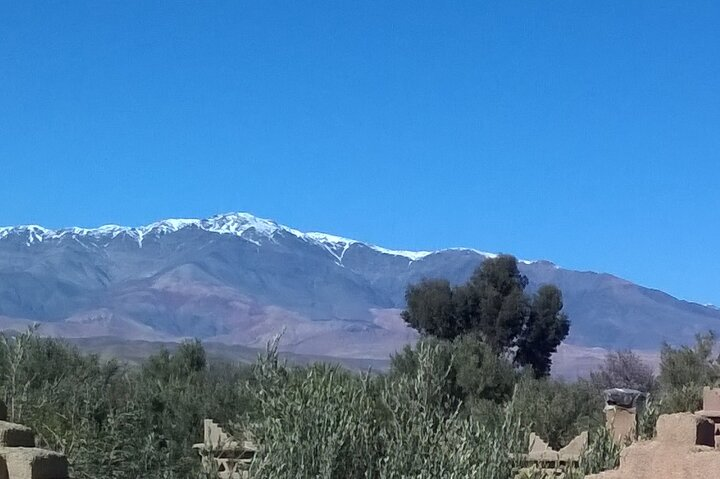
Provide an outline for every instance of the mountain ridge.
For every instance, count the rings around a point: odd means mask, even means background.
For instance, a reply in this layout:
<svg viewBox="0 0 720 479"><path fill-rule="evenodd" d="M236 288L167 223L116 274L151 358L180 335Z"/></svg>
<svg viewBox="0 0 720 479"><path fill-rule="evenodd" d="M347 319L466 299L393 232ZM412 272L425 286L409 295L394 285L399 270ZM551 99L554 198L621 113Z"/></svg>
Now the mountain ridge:
<svg viewBox="0 0 720 479"><path fill-rule="evenodd" d="M452 250L472 251L487 257L494 257L498 254L462 247L452 247L429 251L394 250L358 240L321 232L302 232L269 219L261 218L246 212L231 212L217 215L204 219L186 218L170 218L135 227L109 224L102 225L95 228L67 227L52 229L35 224L0 227L0 240L13 234L26 233L28 244L67 237L115 237L121 234L125 234L137 240L141 248L144 237L151 233L166 234L193 227L206 231L219 234L230 234L252 241L242 235L250 229L270 237L277 232L286 232L330 249L340 246L345 250L354 244L364 245L384 254L403 256L413 261L418 260L435 253ZM531 261L527 260L518 260L525 263L529 263L548 260ZM334 251L329 250L335 257Z"/></svg>
<svg viewBox="0 0 720 479"><path fill-rule="evenodd" d="M380 359L418 338L399 318L407 285L428 277L442 277L456 284L465 281L485 259L496 255L468 248L450 248L434 251L393 250L326 233L308 233L245 213L232 213L204 219L167 219L136 228L111 225L94 228L68 228L53 230L36 225L0 228L0 327L17 327L39 321L43 334L71 337L115 336L120 339L166 341L191 337L258 348L283 329L285 350L299 354ZM551 262L522 260L518 266L528 278L530 292L546 282L560 286L572 324L569 343L584 347L657 349L662 342L691 342L695 334L720 326L720 310L679 299L609 274L564 269Z"/></svg>

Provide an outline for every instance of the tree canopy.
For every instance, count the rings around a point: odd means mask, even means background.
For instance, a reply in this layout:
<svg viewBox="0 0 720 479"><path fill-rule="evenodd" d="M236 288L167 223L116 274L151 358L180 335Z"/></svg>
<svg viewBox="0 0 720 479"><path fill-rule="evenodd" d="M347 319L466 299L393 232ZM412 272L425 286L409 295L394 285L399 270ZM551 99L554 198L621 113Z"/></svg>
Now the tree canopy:
<svg viewBox="0 0 720 479"><path fill-rule="evenodd" d="M563 311L562 292L555 285L543 285L532 295L525 292L528 282L527 278L519 272L516 258L507 254L485 260L466 283L454 286L444 279L426 279L417 284L409 286L406 292L407 309L401 314L406 323L424 335L451 340L463 335L475 336L497 354L514 353L514 360L519 365L532 367L537 376L549 375L551 364L551 355L568 335L570 323Z"/></svg>

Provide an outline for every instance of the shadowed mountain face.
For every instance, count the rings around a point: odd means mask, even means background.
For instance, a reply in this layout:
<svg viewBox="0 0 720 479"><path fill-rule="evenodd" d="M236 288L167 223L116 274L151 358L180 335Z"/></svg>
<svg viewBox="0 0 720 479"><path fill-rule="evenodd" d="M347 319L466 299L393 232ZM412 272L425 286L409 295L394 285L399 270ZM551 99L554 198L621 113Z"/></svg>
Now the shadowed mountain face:
<svg viewBox="0 0 720 479"><path fill-rule="evenodd" d="M260 347L282 330L284 348L295 353L355 358L381 358L417 337L399 318L406 285L426 277L446 278L455 283L464 281L489 254L467 249L454 249L431 252L392 251L348 239L316 233L305 233L245 214L229 214L202 220L168 220L140 228L106 226L92 230L77 228L53 231L36 226L0 228L0 327L16 329L40 321L43 333L76 338L112 336L121 339L163 341L194 337L221 343ZM673 343L690 342L696 333L720 326L720 310L678 300L661 292L644 288L610 275L567 270L542 262L521 262L521 271L529 277L531 290L544 283L554 283L564 291L565 309L572 321L569 342L576 345L615 348L657 349L663 340Z"/></svg>

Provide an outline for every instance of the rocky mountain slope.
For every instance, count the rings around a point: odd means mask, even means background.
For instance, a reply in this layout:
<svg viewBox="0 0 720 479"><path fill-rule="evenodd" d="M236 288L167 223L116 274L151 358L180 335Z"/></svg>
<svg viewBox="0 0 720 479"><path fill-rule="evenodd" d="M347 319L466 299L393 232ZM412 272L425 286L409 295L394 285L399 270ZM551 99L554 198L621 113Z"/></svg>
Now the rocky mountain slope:
<svg viewBox="0 0 720 479"><path fill-rule="evenodd" d="M203 220L166 220L138 228L106 226L95 229L71 228L53 231L38 226L0 227L0 327L17 329L39 321L43 333L76 338L109 337L120 339L167 341L193 336L216 342L258 347L284 329L283 348L296 353L355 358L381 358L417 336L399 320L406 285L426 277L443 277L455 282L464 281L489 254L470 249L452 249L430 252L393 251L354 240L318 233L305 233L249 214L234 213ZM569 344L615 348L657 349L662 341L687 342L698 332L719 328L720 310L687 302L607 274L566 270L545 261L522 261L521 268L533 289L543 283L555 283L564 291L566 310L572 321Z"/></svg>

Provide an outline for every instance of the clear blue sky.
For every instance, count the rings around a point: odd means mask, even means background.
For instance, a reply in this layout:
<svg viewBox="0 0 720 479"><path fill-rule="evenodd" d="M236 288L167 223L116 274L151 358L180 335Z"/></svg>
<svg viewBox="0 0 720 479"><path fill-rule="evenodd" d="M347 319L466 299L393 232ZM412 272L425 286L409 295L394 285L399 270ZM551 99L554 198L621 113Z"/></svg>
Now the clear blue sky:
<svg viewBox="0 0 720 479"><path fill-rule="evenodd" d="M0 2L0 225L36 223L51 227L113 223L136 225L167 217L202 217L229 211L246 211L302 229L330 232L396 248L419 249L465 246L551 260L565 267L605 271L700 302L720 302L720 3L716 1L495 1L491 2L285 1L31 1Z"/></svg>

